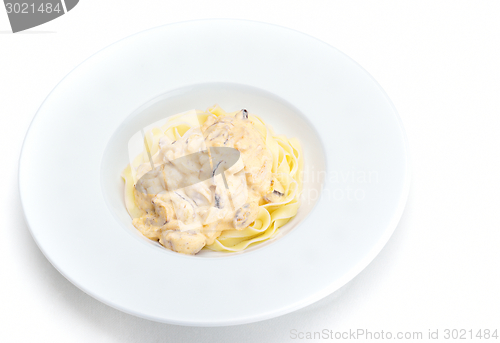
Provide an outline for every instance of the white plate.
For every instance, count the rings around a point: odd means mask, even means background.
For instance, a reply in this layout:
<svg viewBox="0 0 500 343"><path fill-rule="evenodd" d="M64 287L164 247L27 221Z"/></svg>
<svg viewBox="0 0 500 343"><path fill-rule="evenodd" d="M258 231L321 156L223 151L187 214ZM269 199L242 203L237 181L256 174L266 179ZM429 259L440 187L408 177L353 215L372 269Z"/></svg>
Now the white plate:
<svg viewBox="0 0 500 343"><path fill-rule="evenodd" d="M246 323L278 316L308 305L335 291L359 273L380 251L394 230L402 214L409 190L409 176L407 142L397 112L379 85L356 63L332 47L306 35L288 29L260 23L231 20L211 20L179 23L149 30L119 41L89 58L62 80L43 103L31 125L22 150L19 175L21 196L26 218L35 241L48 259L68 280L93 297L122 311L153 320L184 325L214 326ZM284 227L282 237L242 253L209 258L216 255L185 256L160 248L138 234L131 224L123 204L120 171L127 163L126 139L143 125L175 113L195 108L204 109L215 102L230 111L244 107L261 116L279 133L299 137L304 147L306 172L302 206L296 218Z"/></svg>

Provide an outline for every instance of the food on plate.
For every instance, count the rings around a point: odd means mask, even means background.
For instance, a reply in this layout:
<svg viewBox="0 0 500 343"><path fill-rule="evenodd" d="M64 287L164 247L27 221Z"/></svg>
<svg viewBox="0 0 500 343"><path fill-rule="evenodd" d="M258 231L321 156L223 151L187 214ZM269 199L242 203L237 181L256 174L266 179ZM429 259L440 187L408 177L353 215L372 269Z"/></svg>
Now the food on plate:
<svg viewBox="0 0 500 343"><path fill-rule="evenodd" d="M263 120L244 109L229 114L216 105L205 111L189 111L169 118L164 125L142 133L143 152L133 158L122 174L125 184L125 203L133 224L145 237L158 242L167 249L184 254L196 254L203 248L217 251L234 252L243 250L250 246L276 237L279 228L288 222L298 212L303 159L299 142L295 139L276 134Z"/></svg>

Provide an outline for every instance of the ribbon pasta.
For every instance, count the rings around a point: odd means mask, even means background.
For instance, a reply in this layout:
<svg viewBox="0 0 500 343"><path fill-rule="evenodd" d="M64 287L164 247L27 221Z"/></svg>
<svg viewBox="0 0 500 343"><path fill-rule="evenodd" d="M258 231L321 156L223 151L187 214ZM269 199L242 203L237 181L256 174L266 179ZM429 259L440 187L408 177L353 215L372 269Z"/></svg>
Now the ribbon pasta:
<svg viewBox="0 0 500 343"><path fill-rule="evenodd" d="M239 230L232 228L224 230L204 248L214 251L229 252L237 252L270 239L276 236L280 228L296 215L300 205L299 197L302 186L301 174L303 167L303 160L300 143L297 139L275 134L271 127L256 115L248 114L248 119L261 135L266 146L272 154L272 166L271 171L282 186L284 191L278 202L272 202L260 201L256 219L245 228ZM222 117L229 116L234 116L239 112L226 113L220 106L216 105L205 111L190 111L169 118L165 124L159 127L155 127L144 133L144 150L132 159L130 164L122 171L122 177L125 183L124 195L126 208L133 219L142 217L147 214L137 203L134 194L134 187L138 180L138 166L151 161L151 157L158 153L160 138L165 137L174 142L182 138L189 130L203 125L210 116ZM157 233L141 231L147 238L158 240Z"/></svg>

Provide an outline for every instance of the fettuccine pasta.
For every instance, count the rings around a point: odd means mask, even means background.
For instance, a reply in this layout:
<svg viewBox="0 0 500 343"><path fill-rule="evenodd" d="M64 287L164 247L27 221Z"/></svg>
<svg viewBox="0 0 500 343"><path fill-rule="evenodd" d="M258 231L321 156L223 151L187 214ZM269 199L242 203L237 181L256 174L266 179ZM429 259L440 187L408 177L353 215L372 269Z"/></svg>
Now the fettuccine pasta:
<svg viewBox="0 0 500 343"><path fill-rule="evenodd" d="M185 254L195 254L203 248L223 252L237 252L275 237L281 227L297 214L301 187L302 158L300 144L296 139L276 134L262 119L243 110L229 113L216 105L205 111L191 111L169 118L164 125L143 133L143 152L132 158L122 174L125 184L125 204L135 226L144 236L161 244L168 249Z"/></svg>

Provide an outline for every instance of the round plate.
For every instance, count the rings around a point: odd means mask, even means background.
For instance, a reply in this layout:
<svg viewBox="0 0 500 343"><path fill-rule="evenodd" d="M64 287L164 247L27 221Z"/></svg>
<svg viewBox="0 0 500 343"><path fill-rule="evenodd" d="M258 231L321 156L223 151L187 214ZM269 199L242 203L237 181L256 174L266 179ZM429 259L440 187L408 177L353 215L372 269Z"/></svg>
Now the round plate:
<svg viewBox="0 0 500 343"><path fill-rule="evenodd" d="M365 267L380 251L394 230L402 214L409 190L409 176L407 142L397 112L379 85L360 66L331 46L301 33L267 24L232 20L210 20L179 23L149 30L119 41L89 58L61 81L43 103L31 125L22 149L19 176L21 198L27 221L34 239L49 261L72 283L97 299L122 311L149 319L173 324L207 326L242 324L282 315L317 301L344 285ZM277 133L302 136L305 154L306 182L302 199L305 208L286 235L254 251L214 258L180 255L141 241L128 220L119 219L124 210L112 202L109 183L121 184L120 177L106 171L125 167L120 156L126 156L126 145L122 154L116 142L132 125L134 118L143 118L151 107L163 103L166 116L177 106L189 110L201 105L243 106L270 121ZM283 105L283 111L270 110L276 108ZM116 163L107 163L116 157Z"/></svg>

